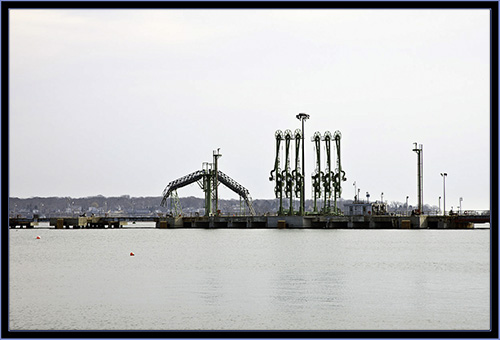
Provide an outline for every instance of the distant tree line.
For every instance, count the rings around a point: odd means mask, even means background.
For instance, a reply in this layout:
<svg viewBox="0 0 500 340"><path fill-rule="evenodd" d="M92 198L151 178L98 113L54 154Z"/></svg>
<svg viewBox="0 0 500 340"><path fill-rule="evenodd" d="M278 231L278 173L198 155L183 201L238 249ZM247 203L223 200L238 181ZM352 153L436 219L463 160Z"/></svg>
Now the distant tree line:
<svg viewBox="0 0 500 340"><path fill-rule="evenodd" d="M31 217L35 215L42 217L54 217L103 215L146 216L171 213L171 209L160 206L162 197L158 196L142 197L131 197L127 195L116 197L105 197L101 195L82 198L60 197L41 197L23 198L9 197L9 216L13 217L19 215L23 217ZM204 214L204 199L191 196L179 198L183 214L187 215L199 213ZM252 205L257 214L275 214L279 208L279 199L254 199ZM245 203L237 199L219 199L219 209L224 214L237 214L245 209ZM394 213L406 211L406 203L392 201L387 203L388 212ZM344 205L353 201L341 199L337 203L338 208L344 211ZM433 212L438 210L437 206L424 205L424 212ZM306 211L313 211L313 200L306 200L305 205ZM289 200L283 199L283 208L288 209ZM294 199L294 210L298 211L299 200ZM317 207L321 207L323 201L319 200ZM407 207L409 212L416 207L411 206Z"/></svg>

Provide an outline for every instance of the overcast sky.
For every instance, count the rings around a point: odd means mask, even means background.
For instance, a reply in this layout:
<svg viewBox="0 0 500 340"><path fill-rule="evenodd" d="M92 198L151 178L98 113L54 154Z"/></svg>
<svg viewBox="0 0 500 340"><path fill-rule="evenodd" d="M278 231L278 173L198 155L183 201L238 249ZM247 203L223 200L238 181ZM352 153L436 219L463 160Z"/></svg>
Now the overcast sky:
<svg viewBox="0 0 500 340"><path fill-rule="evenodd" d="M353 199L355 180L363 198L368 191L374 201L384 192L384 200L417 203L417 154L412 151L414 141L424 146L424 203L437 206L444 189L440 172L446 172L446 208L457 207L462 196L462 209L490 209L490 12L486 10L10 10L10 34L9 189L11 197L56 196L86 197L100 194L106 196L159 196L169 182L201 168L203 162L212 161L212 151L220 147L219 169L246 187L254 198L274 198L274 183L268 180L275 160L275 131L301 127L295 116L302 111L311 116L305 124L306 142L306 195L311 198L311 173L315 170L312 133L339 130L342 134L341 160L347 179L343 184L343 198ZM180 196L204 196L199 187L195 184L178 190ZM228 190L220 190L221 198L237 198Z"/></svg>

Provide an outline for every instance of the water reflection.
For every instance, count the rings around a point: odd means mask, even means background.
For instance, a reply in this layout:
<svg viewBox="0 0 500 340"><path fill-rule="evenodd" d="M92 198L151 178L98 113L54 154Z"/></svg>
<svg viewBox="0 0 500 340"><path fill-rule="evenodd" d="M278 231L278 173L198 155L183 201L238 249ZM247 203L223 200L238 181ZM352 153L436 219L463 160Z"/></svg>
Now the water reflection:
<svg viewBox="0 0 500 340"><path fill-rule="evenodd" d="M483 231L319 230L130 230L10 230L9 325L16 329L296 329L484 329L489 328L489 234ZM132 249L137 256L128 256ZM34 240L39 233L42 240Z"/></svg>

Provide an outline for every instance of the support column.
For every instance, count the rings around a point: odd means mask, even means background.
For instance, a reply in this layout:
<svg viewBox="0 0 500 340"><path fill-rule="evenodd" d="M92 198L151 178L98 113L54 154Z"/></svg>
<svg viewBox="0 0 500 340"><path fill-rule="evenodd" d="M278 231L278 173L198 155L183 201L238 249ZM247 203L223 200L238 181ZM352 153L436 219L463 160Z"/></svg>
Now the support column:
<svg viewBox="0 0 500 340"><path fill-rule="evenodd" d="M421 143L417 149L417 144L415 141L413 151L417 153L417 181L418 201L418 205L419 213L422 214L423 212L423 146Z"/></svg>

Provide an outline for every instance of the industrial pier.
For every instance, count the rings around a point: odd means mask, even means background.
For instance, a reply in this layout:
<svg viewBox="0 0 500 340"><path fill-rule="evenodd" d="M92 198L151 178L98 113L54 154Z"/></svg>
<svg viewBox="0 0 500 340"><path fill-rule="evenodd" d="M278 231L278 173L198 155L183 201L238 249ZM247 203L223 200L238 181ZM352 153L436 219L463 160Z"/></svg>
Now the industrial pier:
<svg viewBox="0 0 500 340"><path fill-rule="evenodd" d="M274 182L274 194L279 203L279 207L276 213L257 216L248 189L218 169L218 159L222 156L218 149L213 151L213 162L204 162L201 169L169 182L163 192L163 197L160 204L170 212L165 216L151 217L92 217L53 218L44 220L57 229L78 228L121 228L131 222L154 222L156 228L277 228L302 229L306 228L347 229L469 229L474 228L474 223L490 223L490 215L489 211L483 213L471 211L461 212L461 197L459 213L446 213L445 201L444 180L447 173L440 173L443 177L443 214L433 215L424 213L423 194L423 146L414 143L413 151L417 153L417 186L418 208L408 213L408 195L405 214L389 213L384 199L370 203L368 191L366 203L360 199L360 193L354 180L355 193L354 202L344 205L344 212L338 205L342 192L342 183L348 179L341 163L341 133L326 131L322 134L317 130L311 138L315 152L315 167L311 177L313 205L312 211L305 211L305 181L304 146L305 142L304 123L309 118L309 114L301 113L295 117L302 123L302 129L290 130L276 130L275 135L276 156L273 168L270 172L269 180ZM177 190L196 182L205 194L204 216L184 216ZM240 212L238 216L221 213L218 203L218 188L221 183L240 196ZM9 228L23 227L32 229L40 220L34 219L9 218ZM294 209L294 199L299 202L299 207Z"/></svg>
<svg viewBox="0 0 500 340"><path fill-rule="evenodd" d="M404 216L381 215L363 216L358 215L350 216L232 216L162 217L81 217L38 219L16 218L9 218L9 228L34 228L40 222L49 222L50 226L56 229L103 228L113 229L126 227L133 228L133 222L146 222L155 223L155 228L202 228L211 229L221 228L225 229L238 228L244 229L249 228L257 229L274 228L303 229L439 229L469 229L474 227L474 223L490 223L490 215L480 214L476 215L428 216L424 215Z"/></svg>
<svg viewBox="0 0 500 340"><path fill-rule="evenodd" d="M279 200L279 207L276 216L256 216L249 191L240 184L219 170L218 159L222 156L219 151L213 151L213 163L203 162L203 169L187 175L169 183L164 190L161 205L169 209L171 217L157 222L157 227L166 228L297 228L389 229L456 229L473 228L475 223L490 223L490 214L469 211L465 214L447 214L443 204L443 214L435 215L425 214L423 202L423 146L414 143L413 151L417 153L417 184L418 208L407 214L392 214L387 211L387 205L383 200L369 203L369 193L366 202L360 199L359 190L355 191L354 202L344 205L344 212L339 208L337 202L341 199L342 185L347 179L341 161L341 132L336 130L333 134L326 130L323 135L317 130L310 140L314 144L315 158L315 168L311 175L313 196L313 211L305 211L305 180L304 147L305 141L304 122L310 118L308 114L300 113L296 117L302 124L302 129L290 130L276 130L275 135L276 149L274 166L270 173L269 180L273 182L275 198ZM177 193L178 189L196 182L205 193L205 202L204 217L184 217ZM247 217L224 216L218 208L218 187L221 183L240 196L240 201L245 203ZM299 202L299 208L294 208L294 199Z"/></svg>
<svg viewBox="0 0 500 340"><path fill-rule="evenodd" d="M420 229L469 229L474 227L474 223L485 223L490 221L489 215L469 216L425 216L421 215L415 216L384 216L379 216L248 216L244 217L226 216L196 217L176 217L159 219L156 223L157 228L278 228L301 229Z"/></svg>

